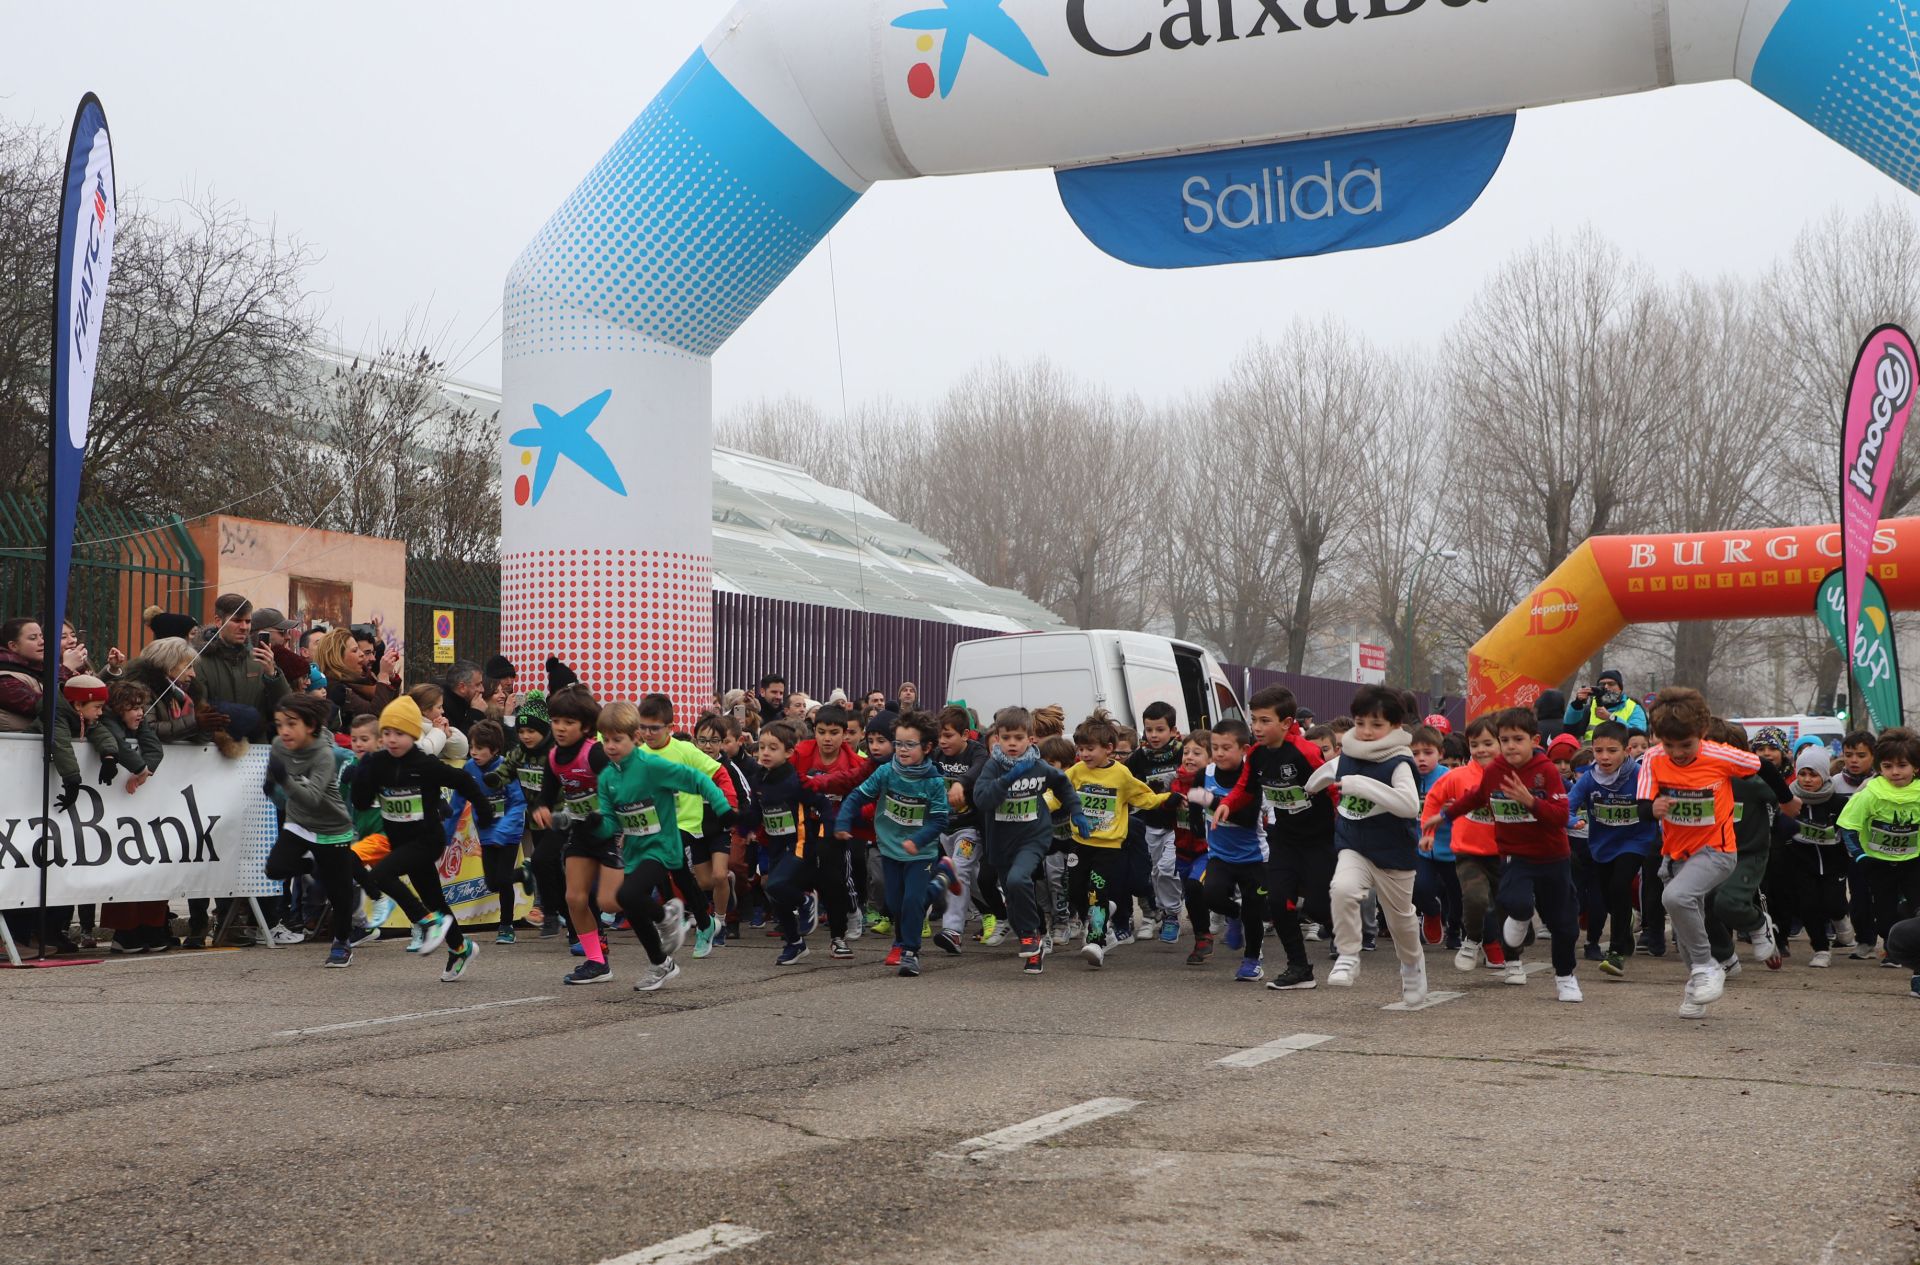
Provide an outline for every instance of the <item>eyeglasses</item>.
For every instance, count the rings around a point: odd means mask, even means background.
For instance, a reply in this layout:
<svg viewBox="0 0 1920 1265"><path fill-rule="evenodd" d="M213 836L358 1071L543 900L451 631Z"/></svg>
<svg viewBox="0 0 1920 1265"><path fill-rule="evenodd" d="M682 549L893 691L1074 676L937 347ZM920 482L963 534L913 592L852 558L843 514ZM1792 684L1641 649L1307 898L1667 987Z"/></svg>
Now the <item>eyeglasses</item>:
<svg viewBox="0 0 1920 1265"><path fill-rule="evenodd" d="M924 744L917 741L902 741L896 740L893 744L896 750L917 750L922 748Z"/></svg>
<svg viewBox="0 0 1920 1265"><path fill-rule="evenodd" d="M642 723L636 726L636 731L641 734L657 735L666 732L668 727L666 724L652 724Z"/></svg>

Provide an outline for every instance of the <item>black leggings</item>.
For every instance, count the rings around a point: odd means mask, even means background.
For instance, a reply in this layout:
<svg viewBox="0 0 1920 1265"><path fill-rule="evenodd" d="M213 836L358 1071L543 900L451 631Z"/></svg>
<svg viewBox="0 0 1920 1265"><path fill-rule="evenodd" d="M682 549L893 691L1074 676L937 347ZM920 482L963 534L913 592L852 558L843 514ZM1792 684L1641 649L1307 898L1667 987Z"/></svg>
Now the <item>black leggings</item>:
<svg viewBox="0 0 1920 1265"><path fill-rule="evenodd" d="M1555 976L1571 976L1576 971L1578 930L1578 899L1574 888L1571 861L1537 862L1509 856L1503 864L1497 895L1498 907L1507 919L1528 923L1537 911L1551 936L1550 947ZM1507 945L1503 944L1510 958L1517 961L1521 946Z"/></svg>
<svg viewBox="0 0 1920 1265"><path fill-rule="evenodd" d="M1071 911L1083 913L1109 901L1117 902L1128 890L1124 880L1125 857L1122 849L1076 844L1069 855L1068 882L1068 904Z"/></svg>
<svg viewBox="0 0 1920 1265"><path fill-rule="evenodd" d="M1307 957L1300 924L1301 914L1320 925L1329 936L1332 923L1330 891L1336 860L1335 849L1275 842L1270 835L1270 858L1266 866L1267 908L1290 964L1306 963ZM1250 916L1243 916L1243 927L1259 920L1258 906Z"/></svg>
<svg viewBox="0 0 1920 1265"><path fill-rule="evenodd" d="M1847 916L1848 906L1845 881L1849 863L1843 848L1795 842L1783 849L1789 869L1794 903L1777 911L1782 925L1789 911L1796 914L1806 930L1811 948L1817 952L1831 949L1827 923L1836 922Z"/></svg>
<svg viewBox="0 0 1920 1265"><path fill-rule="evenodd" d="M1634 880L1642 874L1645 857L1636 853L1625 853L1608 860L1594 862L1601 889L1606 898L1610 930L1609 943L1610 951L1624 958L1633 956L1636 946L1633 931L1634 895Z"/></svg>
<svg viewBox="0 0 1920 1265"><path fill-rule="evenodd" d="M445 897L437 867L445 848L444 842L437 839L393 843L390 853L368 869L365 882L369 889L393 899L411 921L418 924L430 909L452 919L445 941L448 948L457 952L464 942L464 936Z"/></svg>
<svg viewBox="0 0 1920 1265"><path fill-rule="evenodd" d="M354 881L357 859L347 845L320 845L282 828L265 862L265 874L271 880L282 881L311 872L317 876L330 907L334 941L346 942L351 936L353 915L358 907L358 896Z"/></svg>
<svg viewBox="0 0 1920 1265"><path fill-rule="evenodd" d="M509 931L513 927L516 898L515 891L520 875L518 846L481 846L480 852L487 889L497 895L499 904L499 926L501 931Z"/></svg>
<svg viewBox="0 0 1920 1265"><path fill-rule="evenodd" d="M667 959L656 924L663 911L653 895L655 889L665 889L671 881L671 874L658 860L644 860L626 875L618 890L617 900L630 925L652 964L658 965Z"/></svg>
<svg viewBox="0 0 1920 1265"><path fill-rule="evenodd" d="M1215 911L1231 917L1235 911L1236 901L1241 915L1244 943L1244 958L1251 960L1260 959L1264 930L1262 913L1268 907L1267 886L1268 865L1264 862L1231 863L1209 858L1204 879L1204 889L1208 904ZM1300 932L1295 921L1293 933L1296 939Z"/></svg>
<svg viewBox="0 0 1920 1265"><path fill-rule="evenodd" d="M559 918L565 916L567 905L563 855L566 838L564 831L535 831L533 837L533 847L531 857L535 886L544 918ZM569 927L570 937L578 930Z"/></svg>

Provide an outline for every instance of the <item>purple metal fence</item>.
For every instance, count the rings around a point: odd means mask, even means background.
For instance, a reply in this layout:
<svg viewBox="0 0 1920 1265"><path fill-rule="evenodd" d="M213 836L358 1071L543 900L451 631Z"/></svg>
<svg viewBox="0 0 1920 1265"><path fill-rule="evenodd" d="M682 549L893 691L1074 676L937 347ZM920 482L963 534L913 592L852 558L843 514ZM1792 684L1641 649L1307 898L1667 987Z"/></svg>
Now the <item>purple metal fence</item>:
<svg viewBox="0 0 1920 1265"><path fill-rule="evenodd" d="M822 700L837 686L857 701L868 690L884 689L891 698L903 680L916 683L923 706L943 702L953 646L959 642L1000 635L992 630L762 598L754 595L715 592L713 596L713 659L716 689L749 688L770 671L786 677L790 687Z"/></svg>
<svg viewBox="0 0 1920 1265"><path fill-rule="evenodd" d="M1300 705L1312 710L1317 720L1323 722L1347 713L1356 686L1349 681L1288 673L1269 669L1250 669L1235 665L1222 665L1235 689L1244 689L1243 704L1258 690L1274 684L1284 685L1292 691ZM1457 731L1464 727L1465 700L1457 696L1443 699L1438 710L1449 717ZM1433 699L1428 693L1416 691L1424 715L1436 711Z"/></svg>

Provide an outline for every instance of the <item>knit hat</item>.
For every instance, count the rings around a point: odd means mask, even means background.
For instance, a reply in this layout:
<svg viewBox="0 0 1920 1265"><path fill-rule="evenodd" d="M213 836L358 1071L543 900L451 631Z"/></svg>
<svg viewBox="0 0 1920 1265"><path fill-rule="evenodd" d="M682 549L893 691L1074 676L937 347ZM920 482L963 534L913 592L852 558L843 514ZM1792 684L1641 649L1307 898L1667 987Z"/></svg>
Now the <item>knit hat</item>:
<svg viewBox="0 0 1920 1265"><path fill-rule="evenodd" d="M1750 746L1755 749L1765 746L1774 748L1785 754L1790 750L1791 744L1784 727L1770 725L1760 727L1750 740Z"/></svg>
<svg viewBox="0 0 1920 1265"><path fill-rule="evenodd" d="M550 732L550 721L545 693L535 690L525 694L513 719L514 728L534 729L544 735Z"/></svg>
<svg viewBox="0 0 1920 1265"><path fill-rule="evenodd" d="M896 728L898 718L897 714L891 711L884 710L874 714L866 723L865 730L866 734L880 734L891 736Z"/></svg>
<svg viewBox="0 0 1920 1265"><path fill-rule="evenodd" d="M419 708L412 698L403 695L391 703L380 713L379 725L382 730L392 729L409 735L416 739L420 738L424 731L424 722Z"/></svg>
<svg viewBox="0 0 1920 1265"><path fill-rule="evenodd" d="M1829 779L1831 775L1832 757L1824 745L1819 745L1816 740L1816 744L1802 749L1795 761L1795 772L1811 770L1817 772L1823 780Z"/></svg>
<svg viewBox="0 0 1920 1265"><path fill-rule="evenodd" d="M1618 669L1607 668L1602 670L1596 678L1596 684L1603 681L1611 680L1624 689L1624 674Z"/></svg>
<svg viewBox="0 0 1920 1265"><path fill-rule="evenodd" d="M578 683L579 677L556 657L549 656L545 665L549 695L567 685Z"/></svg>
<svg viewBox="0 0 1920 1265"><path fill-rule="evenodd" d="M1443 736L1451 735L1452 731L1452 725L1450 719L1443 714L1436 712L1425 717L1424 724L1434 729Z"/></svg>
<svg viewBox="0 0 1920 1265"><path fill-rule="evenodd" d="M1547 749L1548 758L1554 760L1569 759L1581 749L1581 742L1570 734L1563 733L1553 739Z"/></svg>
<svg viewBox="0 0 1920 1265"><path fill-rule="evenodd" d="M91 675L81 674L69 678L62 688L63 695L68 702L76 706L94 702L103 703L107 701L108 690L106 684L100 679Z"/></svg>
<svg viewBox="0 0 1920 1265"><path fill-rule="evenodd" d="M309 688L325 690L330 686L326 677L319 667L317 665L309 667L308 680Z"/></svg>
<svg viewBox="0 0 1920 1265"><path fill-rule="evenodd" d="M496 681L512 680L517 679L517 674L510 661L504 655L495 655L486 663L483 674L486 678Z"/></svg>
<svg viewBox="0 0 1920 1265"><path fill-rule="evenodd" d="M446 742L441 753L441 760L455 767L463 767L468 759L471 749L468 737L460 729L454 728L447 731Z"/></svg>
<svg viewBox="0 0 1920 1265"><path fill-rule="evenodd" d="M163 611L157 607L149 607L144 613L144 621L156 639L177 637L183 639L189 637L198 622L191 617L184 614Z"/></svg>

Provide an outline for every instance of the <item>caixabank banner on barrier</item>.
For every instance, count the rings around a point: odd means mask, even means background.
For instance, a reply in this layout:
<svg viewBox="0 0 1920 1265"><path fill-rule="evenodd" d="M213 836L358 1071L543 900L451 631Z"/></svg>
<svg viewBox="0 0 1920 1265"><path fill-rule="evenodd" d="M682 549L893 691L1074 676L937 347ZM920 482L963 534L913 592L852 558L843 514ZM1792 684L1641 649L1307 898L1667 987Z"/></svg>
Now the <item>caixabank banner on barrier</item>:
<svg viewBox="0 0 1920 1265"><path fill-rule="evenodd" d="M264 878L264 864L276 833L274 810L262 792L268 749L256 744L240 760L227 760L211 747L168 746L159 769L137 792L128 793L129 778L124 773L111 785L98 785L99 758L84 743L76 748L85 782L71 811L53 813L51 823L43 823L38 810L47 773L37 735L0 735L0 908L35 908L39 899L39 854L43 835L47 835L47 902L56 905L175 899L186 897L257 897L278 894L279 885Z"/></svg>

